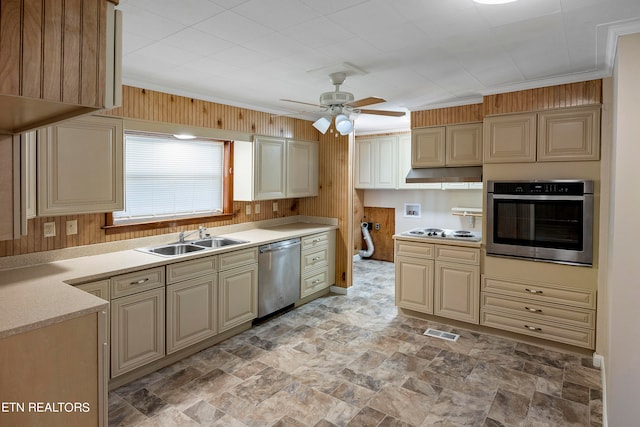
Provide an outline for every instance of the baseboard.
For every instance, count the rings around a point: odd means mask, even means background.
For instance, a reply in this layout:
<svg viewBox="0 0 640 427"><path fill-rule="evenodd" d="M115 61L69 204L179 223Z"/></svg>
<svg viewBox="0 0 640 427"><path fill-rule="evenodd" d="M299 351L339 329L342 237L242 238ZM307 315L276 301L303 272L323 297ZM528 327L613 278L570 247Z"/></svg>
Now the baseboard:
<svg viewBox="0 0 640 427"><path fill-rule="evenodd" d="M348 288L345 288L337 286L331 286L330 289L331 292L337 294L344 295L348 295Z"/></svg>
<svg viewBox="0 0 640 427"><path fill-rule="evenodd" d="M593 357L593 365L599 368L601 372L602 392L602 427L608 427L607 416L607 404L606 381L606 376L604 358L603 356L594 352Z"/></svg>

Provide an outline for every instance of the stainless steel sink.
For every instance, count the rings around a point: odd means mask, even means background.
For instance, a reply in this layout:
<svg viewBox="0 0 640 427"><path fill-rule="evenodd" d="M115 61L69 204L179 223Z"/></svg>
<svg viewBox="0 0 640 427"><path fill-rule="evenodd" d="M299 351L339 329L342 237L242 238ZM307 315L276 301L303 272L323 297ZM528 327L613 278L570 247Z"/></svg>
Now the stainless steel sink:
<svg viewBox="0 0 640 427"><path fill-rule="evenodd" d="M221 237L213 237L189 242L195 245L202 246L209 248L216 248L245 243L249 242L247 241L234 239Z"/></svg>
<svg viewBox="0 0 640 427"><path fill-rule="evenodd" d="M178 242L155 247L141 248L137 249L140 251L162 256L166 256L169 257L182 255L194 252L210 250L223 247L245 243L249 241L220 237L209 237L209 238L193 241L188 241L184 243Z"/></svg>
<svg viewBox="0 0 640 427"><path fill-rule="evenodd" d="M171 244L169 245L161 246L147 249L148 252L160 255L169 256L183 255L183 254L205 250L206 248L202 246L198 246L191 244Z"/></svg>

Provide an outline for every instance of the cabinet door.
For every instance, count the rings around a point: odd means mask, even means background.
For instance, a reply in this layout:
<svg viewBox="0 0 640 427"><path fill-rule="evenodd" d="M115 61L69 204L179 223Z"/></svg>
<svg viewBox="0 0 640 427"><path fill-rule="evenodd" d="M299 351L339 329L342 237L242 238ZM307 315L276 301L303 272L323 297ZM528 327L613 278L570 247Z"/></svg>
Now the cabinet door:
<svg viewBox="0 0 640 427"><path fill-rule="evenodd" d="M219 331L222 332L249 321L257 317L258 308L257 305L257 285L258 269L257 264L250 265L220 272L219 275Z"/></svg>
<svg viewBox="0 0 640 427"><path fill-rule="evenodd" d="M536 113L527 113L502 116L485 117L483 131L484 163L501 163L536 162Z"/></svg>
<svg viewBox="0 0 640 427"><path fill-rule="evenodd" d="M67 122L38 131L38 187L37 191L38 203L38 214L42 216L87 213L110 212L120 210L124 207L123 188L123 128L121 119L101 117L87 117Z"/></svg>
<svg viewBox="0 0 640 427"><path fill-rule="evenodd" d="M600 107L591 107L587 108L575 108L544 112L540 112L538 116L538 137L537 146L538 161L578 161L599 160L600 154Z"/></svg>
<svg viewBox="0 0 640 427"><path fill-rule="evenodd" d="M429 128L418 128L412 129L412 145L411 154L412 152L411 163L412 167L417 168L445 166L445 127L431 127Z"/></svg>
<svg viewBox="0 0 640 427"><path fill-rule="evenodd" d="M482 165L482 123L473 123L469 124L446 126L446 166L473 166Z"/></svg>
<svg viewBox="0 0 640 427"><path fill-rule="evenodd" d="M20 225L15 221L19 221L20 214L19 192L16 183L14 173L19 175L20 165L16 160L16 150L20 148L15 142L11 135L0 135L0 198L3 202L0 205L0 241L5 240L11 240L19 237L19 233Z"/></svg>
<svg viewBox="0 0 640 427"><path fill-rule="evenodd" d="M163 357L165 352L165 291L164 287L124 297L111 300L111 377L115 377Z"/></svg>
<svg viewBox="0 0 640 427"><path fill-rule="evenodd" d="M480 286L479 271L479 266L466 265L439 261L435 261L434 309L433 314L440 316L467 322L479 324L479 290Z"/></svg>
<svg viewBox="0 0 640 427"><path fill-rule="evenodd" d="M167 336L167 355L217 334L217 275L212 274L197 279L193 279L167 286L166 290Z"/></svg>
<svg viewBox="0 0 640 427"><path fill-rule="evenodd" d="M355 188L361 188L365 189L370 188L374 188L374 146L375 144L373 139L363 139L355 141Z"/></svg>
<svg viewBox="0 0 640 427"><path fill-rule="evenodd" d="M286 197L286 140L279 138L261 137L255 138L255 174L254 176L255 200L279 199Z"/></svg>
<svg viewBox="0 0 640 427"><path fill-rule="evenodd" d="M286 197L306 197L318 195L318 143L309 141L301 141L287 140L287 180Z"/></svg>
<svg viewBox="0 0 640 427"><path fill-rule="evenodd" d="M379 189L396 189L397 165L397 137L386 137L376 138L374 148L374 188Z"/></svg>
<svg viewBox="0 0 640 427"><path fill-rule="evenodd" d="M396 256L395 265L395 279L396 287L395 292L396 306L424 313L433 314L433 278L434 260L420 259L400 256Z"/></svg>
<svg viewBox="0 0 640 427"><path fill-rule="evenodd" d="M398 182L397 189L442 189L442 183L406 183L406 177L411 167L411 135L407 134L408 135L400 135L398 139Z"/></svg>

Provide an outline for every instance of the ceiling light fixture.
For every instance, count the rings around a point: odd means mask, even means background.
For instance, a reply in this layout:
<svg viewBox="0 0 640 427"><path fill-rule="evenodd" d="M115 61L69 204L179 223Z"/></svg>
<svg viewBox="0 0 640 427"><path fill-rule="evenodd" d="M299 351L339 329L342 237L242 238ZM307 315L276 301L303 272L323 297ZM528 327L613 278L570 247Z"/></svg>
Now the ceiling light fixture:
<svg viewBox="0 0 640 427"><path fill-rule="evenodd" d="M518 0L472 0L475 2L481 4L491 5L500 4L504 4L514 2Z"/></svg>
<svg viewBox="0 0 640 427"><path fill-rule="evenodd" d="M342 114L335 117L335 126L337 131L342 135L347 135L353 131L353 124L346 115Z"/></svg>
<svg viewBox="0 0 640 427"><path fill-rule="evenodd" d="M185 140L189 140L196 139L196 136L189 134L173 134L173 135L176 139Z"/></svg>
<svg viewBox="0 0 640 427"><path fill-rule="evenodd" d="M313 123L313 127L314 127L323 134L325 134L330 126L331 124L331 118L330 116L326 116L320 118Z"/></svg>

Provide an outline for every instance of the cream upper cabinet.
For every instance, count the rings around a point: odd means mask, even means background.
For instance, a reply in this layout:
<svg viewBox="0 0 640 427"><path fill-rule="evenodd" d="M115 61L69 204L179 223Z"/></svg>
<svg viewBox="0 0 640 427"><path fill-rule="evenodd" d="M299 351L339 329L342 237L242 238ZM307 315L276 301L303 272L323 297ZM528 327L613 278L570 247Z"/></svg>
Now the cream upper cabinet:
<svg viewBox="0 0 640 427"><path fill-rule="evenodd" d="M234 141L234 200L243 201L278 199L297 197L310 197L318 194L318 143L314 141L303 141L264 136L256 136L253 142L239 141Z"/></svg>
<svg viewBox="0 0 640 427"><path fill-rule="evenodd" d="M317 196L318 192L318 143L310 141L305 141L289 140L287 143L287 174L286 197L302 197Z"/></svg>
<svg viewBox="0 0 640 427"><path fill-rule="evenodd" d="M398 140L397 136L384 136L380 137L364 138L356 140L355 147L355 188L384 189L393 189L397 188L397 160Z"/></svg>
<svg viewBox="0 0 640 427"><path fill-rule="evenodd" d="M37 207L39 216L105 212L117 211L124 208L123 185L123 128L121 119L104 117L84 117L46 128L38 131L38 164Z"/></svg>
<svg viewBox="0 0 640 427"><path fill-rule="evenodd" d="M255 190L255 200L276 199L285 198L286 194L286 143L285 139L265 137L257 137L255 140L255 153L256 157L254 182Z"/></svg>
<svg viewBox="0 0 640 427"><path fill-rule="evenodd" d="M415 168L421 168L451 166L474 166L482 164L482 123L470 123L465 124L420 128L412 129L411 165Z"/></svg>
<svg viewBox="0 0 640 427"><path fill-rule="evenodd" d="M482 123L469 123L471 124L452 125L446 126L446 147L445 151L446 157L445 164L448 166L477 166L482 164Z"/></svg>
<svg viewBox="0 0 640 427"><path fill-rule="evenodd" d="M590 108L574 108L542 112L538 113L538 125L537 156L538 161L559 161L600 160L600 108L595 106Z"/></svg>
<svg viewBox="0 0 640 427"><path fill-rule="evenodd" d="M484 124L484 163L527 162L536 162L536 121L537 117L535 113L527 113L525 114L517 114L502 116L485 117Z"/></svg>
<svg viewBox="0 0 640 427"><path fill-rule="evenodd" d="M485 117L484 126L484 163L507 163L565 161L579 161L600 160L600 106L588 106L519 114Z"/></svg>
<svg viewBox="0 0 640 427"><path fill-rule="evenodd" d="M406 183L406 177L411 168L411 134L405 134L403 135L399 135L398 140L398 182L397 189L442 189L442 183Z"/></svg>
<svg viewBox="0 0 640 427"><path fill-rule="evenodd" d="M411 167L416 168L437 167L445 165L445 148L446 128L443 126L439 127L419 128L412 129Z"/></svg>
<svg viewBox="0 0 640 427"><path fill-rule="evenodd" d="M20 215L15 215L20 213L20 200L17 182L13 172L19 173L20 169L20 162L19 158L20 148L19 140L9 135L0 135L0 199L4 202L0 204L0 240L11 240L20 236Z"/></svg>

